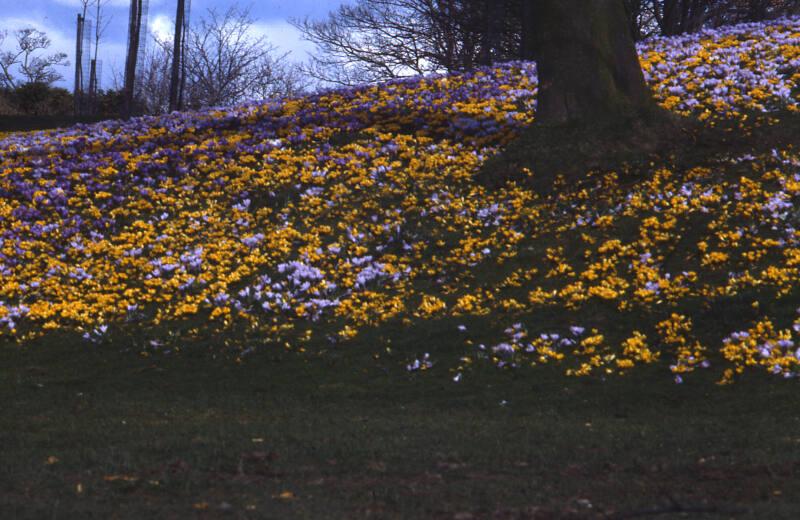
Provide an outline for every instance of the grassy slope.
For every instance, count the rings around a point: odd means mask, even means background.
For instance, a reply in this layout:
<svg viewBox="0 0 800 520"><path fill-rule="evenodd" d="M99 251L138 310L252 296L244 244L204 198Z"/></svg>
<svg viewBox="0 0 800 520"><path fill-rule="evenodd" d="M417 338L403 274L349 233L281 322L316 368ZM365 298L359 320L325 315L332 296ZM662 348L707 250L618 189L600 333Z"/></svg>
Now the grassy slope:
<svg viewBox="0 0 800 520"><path fill-rule="evenodd" d="M449 318L367 331L345 348L312 353L255 354L241 364L212 356L221 337L179 356L141 356L109 346L90 347L70 337L47 337L29 346L0 349L0 463L0 518L361 518L632 518L663 513L665 518L795 518L800 510L800 401L795 382L750 372L731 387L713 384L719 374L699 373L675 386L662 362L610 380L565 378L559 366L505 372L489 366L477 366L456 385L449 370L464 351L464 338L453 332L460 321ZM701 332L713 336L728 330L739 319L730 305L710 310ZM763 149L770 140L792 142L796 121L757 133L752 145ZM404 362L427 350L438 363L429 371L412 375L404 370ZM469 330L477 342L496 328L491 316L469 320ZM620 318L613 305L592 308L593 319L611 323ZM528 317L548 328L559 322L559 315ZM792 315L797 301L776 300L773 315L783 307Z"/></svg>
<svg viewBox="0 0 800 520"><path fill-rule="evenodd" d="M800 401L795 382L748 371L732 386L715 386L719 374L701 371L675 386L664 362L640 367L623 377L574 379L563 376L563 366L501 371L484 363L465 373L461 383L452 383L449 369L464 352L464 337L454 333L459 320L417 320L409 327L386 326L362 333L351 345L313 353L276 353L270 348L235 363L216 348L234 335L210 338L178 357L137 355L125 341L94 347L72 337L49 336L27 346L0 348L0 518L637 518L663 514L660 518L796 518L800 509ZM797 120L787 121L747 139L706 143L710 148L679 156L687 169L718 153L731 155L797 144ZM734 301L721 300L706 312L697 332L713 341L753 318L749 293ZM490 317L468 319L469 333L478 342L497 338L498 324ZM797 291L783 300L768 299L766 314L791 320L798 304ZM532 329L569 326L569 315L555 312L524 317ZM613 304L583 307L594 323L617 325L621 316ZM430 371L412 374L402 368L408 360L428 350L437 362ZM542 257L533 251L519 256L508 269ZM626 315L639 326L646 317ZM481 279L504 273L480 272Z"/></svg>
<svg viewBox="0 0 800 520"><path fill-rule="evenodd" d="M345 349L313 353L255 354L240 364L213 356L215 339L179 357L156 355L145 358L107 346L90 348L70 337L47 337L30 346L0 349L0 398L5 405L0 418L0 518L363 518L632 518L663 513L668 518L795 518L800 510L800 401L794 381L752 373L730 386L713 385L717 375L700 373L675 386L662 363L607 380L564 378L562 367L541 367L508 372L480 365L455 384L448 369L463 352L464 338L452 333L459 321L416 321L411 328L387 325L365 333ZM714 336L717 324L727 331L735 317L730 306L710 313L702 331ZM429 371L411 375L403 369L404 362L426 350L439 362ZM494 328L490 317L471 319L468 330L477 339ZM792 140L794 123L752 142L757 148L768 145L762 138ZM611 323L619 317L612 305L593 309L594 319ZM541 314L541 327L551 327L560 317ZM776 304L793 312L795 305L785 300Z"/></svg>
<svg viewBox="0 0 800 520"><path fill-rule="evenodd" d="M52 337L24 348L0 351L0 393L5 404L0 421L0 510L3 518L79 517L246 518L394 518L628 518L663 513L668 517L747 518L795 518L800 508L800 421L796 383L751 373L732 386L714 386L715 375L699 373L680 386L665 377L662 363L607 381L565 379L561 368L520 369L511 373L480 365L455 384L448 369L463 352L464 338L453 334L456 320L417 321L411 328L387 326L365 333L345 349L313 354L253 355L240 364L214 356L216 338L179 357L142 356L101 347L90 349L73 339ZM737 319L729 306L710 310L703 332L714 336L718 324L724 332ZM788 120L782 132L780 125L750 141L754 147L792 139L795 123ZM404 361L428 350L438 362L430 371L411 375L403 369ZM595 319L610 323L621 318L611 305L592 310ZM491 316L469 321L470 331L491 330ZM793 312L795 305L785 300L775 304ZM539 316L551 327L559 316ZM709 146L734 146L722 140Z"/></svg>
<svg viewBox="0 0 800 520"><path fill-rule="evenodd" d="M505 373L484 368L455 385L438 366L418 377L394 368L383 369L369 358L375 338L366 338L346 354L311 360L296 355L250 358L243 366L199 356L157 359L55 343L24 351L3 350L0 354L0 391L4 404L0 432L0 510L3 518L206 518L227 517L240 518L424 518L625 518L627 513L687 508L719 512L693 518L795 518L800 506L800 433L796 384L754 376L723 388L700 376L678 387L648 368L610 381L565 379L560 371L542 370ZM399 351L417 348L420 341L458 348L452 340L432 329L411 331L396 347Z"/></svg>

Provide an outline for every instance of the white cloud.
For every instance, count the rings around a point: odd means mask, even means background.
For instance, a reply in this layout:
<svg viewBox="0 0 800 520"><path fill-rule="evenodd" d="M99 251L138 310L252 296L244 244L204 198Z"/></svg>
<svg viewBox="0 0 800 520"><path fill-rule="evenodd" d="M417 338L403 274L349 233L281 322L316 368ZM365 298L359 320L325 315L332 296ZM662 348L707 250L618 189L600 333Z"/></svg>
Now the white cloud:
<svg viewBox="0 0 800 520"><path fill-rule="evenodd" d="M254 38L265 38L267 42L275 46L277 53L290 53L289 59L296 61L304 61L307 57L306 53L314 52L314 45L302 39L300 31L286 21L276 20L267 22L255 22L250 29L250 35ZM172 17L160 13L150 17L148 24L149 34L163 40L172 41L174 30L174 21Z"/></svg>
<svg viewBox="0 0 800 520"><path fill-rule="evenodd" d="M148 25L149 34L161 40L172 40L174 32L174 21L169 17L163 14L158 14L149 18Z"/></svg>
<svg viewBox="0 0 800 520"><path fill-rule="evenodd" d="M11 27L18 29L31 27L46 33L52 42L46 53L63 52L67 54L70 65L69 67L59 67L55 69L65 78L55 85L72 90L73 86L75 55L75 38L73 34L66 34L45 21L32 18L14 17L0 18L0 27ZM120 68L119 64L124 62L126 44L101 40L98 56L101 68L101 87L107 88L113 84L113 71ZM10 30L3 48L8 48L16 43Z"/></svg>
<svg viewBox="0 0 800 520"><path fill-rule="evenodd" d="M281 21L277 20L269 22L258 22L253 25L252 30L255 36L260 37L265 37L268 42L276 46L280 52L291 52L289 58L294 61L305 61L307 58L307 54L314 52L315 48L314 44L302 39L300 31L286 21Z"/></svg>
<svg viewBox="0 0 800 520"><path fill-rule="evenodd" d="M130 5L130 0L103 0L104 4L103 5L109 8L128 8ZM51 0L58 4L70 7L81 8L83 4L82 0ZM164 0L150 0L149 4L152 6L161 4ZM90 4L95 4L94 0L90 0Z"/></svg>

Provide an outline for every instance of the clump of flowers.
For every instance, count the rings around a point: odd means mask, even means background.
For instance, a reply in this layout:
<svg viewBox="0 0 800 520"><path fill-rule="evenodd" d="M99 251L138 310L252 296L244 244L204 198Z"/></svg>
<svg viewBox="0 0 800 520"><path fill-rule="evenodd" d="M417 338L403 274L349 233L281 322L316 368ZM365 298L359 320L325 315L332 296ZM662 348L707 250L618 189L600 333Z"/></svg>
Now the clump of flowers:
<svg viewBox="0 0 800 520"><path fill-rule="evenodd" d="M800 316L793 323L791 328L781 330L777 330L769 318L765 318L760 320L747 330L734 332L723 340L723 346L721 351L725 359L733 364L736 368L726 370L723 376L722 383L730 383L735 373L741 373L748 367L758 366L765 368L771 373L787 378L797 377L800 373L800 349L797 344L800 333Z"/></svg>
<svg viewBox="0 0 800 520"><path fill-rule="evenodd" d="M790 344L796 331L780 328L769 312L717 345L702 345L691 334L698 302L723 306L725 299L794 298L800 276L800 157L794 148L725 159L715 166L680 169L657 165L633 183L620 182L620 171L589 177L587 187L569 187L546 198L517 183L490 191L472 181L478 168L534 120L538 84L534 63L513 62L447 76L421 77L226 108L77 126L66 130L5 135L0 140L0 342L27 342L53 331L73 331L91 343L107 342L109 330L133 335L166 326L186 338L237 330L277 346L340 343L355 339L365 327L480 316L509 326L480 353L500 367L562 362L570 375L619 373L666 358L677 378L713 360L733 373L757 366L785 377L797 372ZM668 109L706 119L741 116L745 111L798 110L800 75L800 20L793 18L641 43L642 66L659 102ZM592 323L597 308L610 309L622 317L612 323ZM535 321L539 315L562 316L568 325L557 327ZM424 357L411 363L409 370L423 370L431 361ZM655 321L648 330L637 321L643 316Z"/></svg>

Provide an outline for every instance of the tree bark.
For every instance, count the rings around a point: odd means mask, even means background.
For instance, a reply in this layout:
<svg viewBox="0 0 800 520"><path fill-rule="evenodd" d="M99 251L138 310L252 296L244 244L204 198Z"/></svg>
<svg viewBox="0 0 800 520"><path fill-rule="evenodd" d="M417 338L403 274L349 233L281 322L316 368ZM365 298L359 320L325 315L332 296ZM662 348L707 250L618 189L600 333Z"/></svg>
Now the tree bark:
<svg viewBox="0 0 800 520"><path fill-rule="evenodd" d="M615 120L655 108L651 92L645 82L628 21L623 0L529 0L530 7L533 54L538 66L539 87L536 117L540 123L563 123L586 120Z"/></svg>
<svg viewBox="0 0 800 520"><path fill-rule="evenodd" d="M511 180L524 183L543 195L568 186L581 186L588 172L650 162L693 139L690 127L657 104L645 80L636 49L624 0L525 0L521 51L537 62L539 82L534 124L525 130L499 154L486 161L477 176L478 181L489 187L502 185Z"/></svg>
<svg viewBox="0 0 800 520"><path fill-rule="evenodd" d="M81 115L82 107L81 103L83 92L82 65L83 60L82 55L82 50L84 26L84 17L79 13L77 17L76 51L75 56L75 72L73 93L74 105L74 111L76 116Z"/></svg>
<svg viewBox="0 0 800 520"><path fill-rule="evenodd" d="M123 93L122 116L124 118L130 117L134 109L134 102L137 62L139 52L142 15L142 11L143 7L142 0L131 0L129 19L128 38L128 46L126 59L124 84Z"/></svg>
<svg viewBox="0 0 800 520"><path fill-rule="evenodd" d="M179 92L181 81L182 64L185 58L183 55L183 44L184 32L185 0L178 0L177 3L173 47L171 70L169 101L169 110L173 111L182 109L180 102L181 97Z"/></svg>
<svg viewBox="0 0 800 520"><path fill-rule="evenodd" d="M481 51L478 57L478 64L482 66L489 66L493 65L498 46L502 21L505 14L505 9L504 0L484 0L482 21L484 25L481 40Z"/></svg>

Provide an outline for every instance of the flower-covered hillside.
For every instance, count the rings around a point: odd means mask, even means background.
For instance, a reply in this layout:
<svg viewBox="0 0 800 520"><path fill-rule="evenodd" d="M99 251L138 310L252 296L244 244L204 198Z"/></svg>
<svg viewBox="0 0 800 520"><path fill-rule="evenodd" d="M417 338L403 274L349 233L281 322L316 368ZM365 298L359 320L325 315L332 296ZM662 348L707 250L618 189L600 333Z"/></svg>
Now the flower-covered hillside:
<svg viewBox="0 0 800 520"><path fill-rule="evenodd" d="M678 374L712 362L737 370L756 364L789 377L799 370L798 332L786 318L757 312L751 324L741 324L715 343L702 343L694 331L706 307L740 295L750 307L795 296L800 257L800 218L795 207L800 191L800 158L796 149L777 150L764 157L730 157L715 167L655 168L634 185L620 183L615 172L596 179L597 191L571 190L546 199L517 184L490 192L472 182L479 165L531 122L536 90L535 67L528 63L512 63L461 75L412 79L255 105L77 127L57 132L10 135L0 143L0 339L22 342L56 331L76 331L91 343L129 332L140 338L168 323L169 334L147 341L150 345L179 344L204 334L235 329L266 343L299 345L348 341L365 327L439 319L492 318L497 335L479 344L465 325L462 369L479 357L504 366L558 361L572 374L617 372L664 357ZM641 47L643 66L658 98L667 108L708 118L754 110L798 110L800 73L800 20L782 20L769 25L744 25L677 39L652 41ZM596 309L611 309L620 320L599 319ZM411 369L425 368L428 359L409 364ZM560 316L549 324L537 316ZM245 352L253 341L237 343Z"/></svg>

